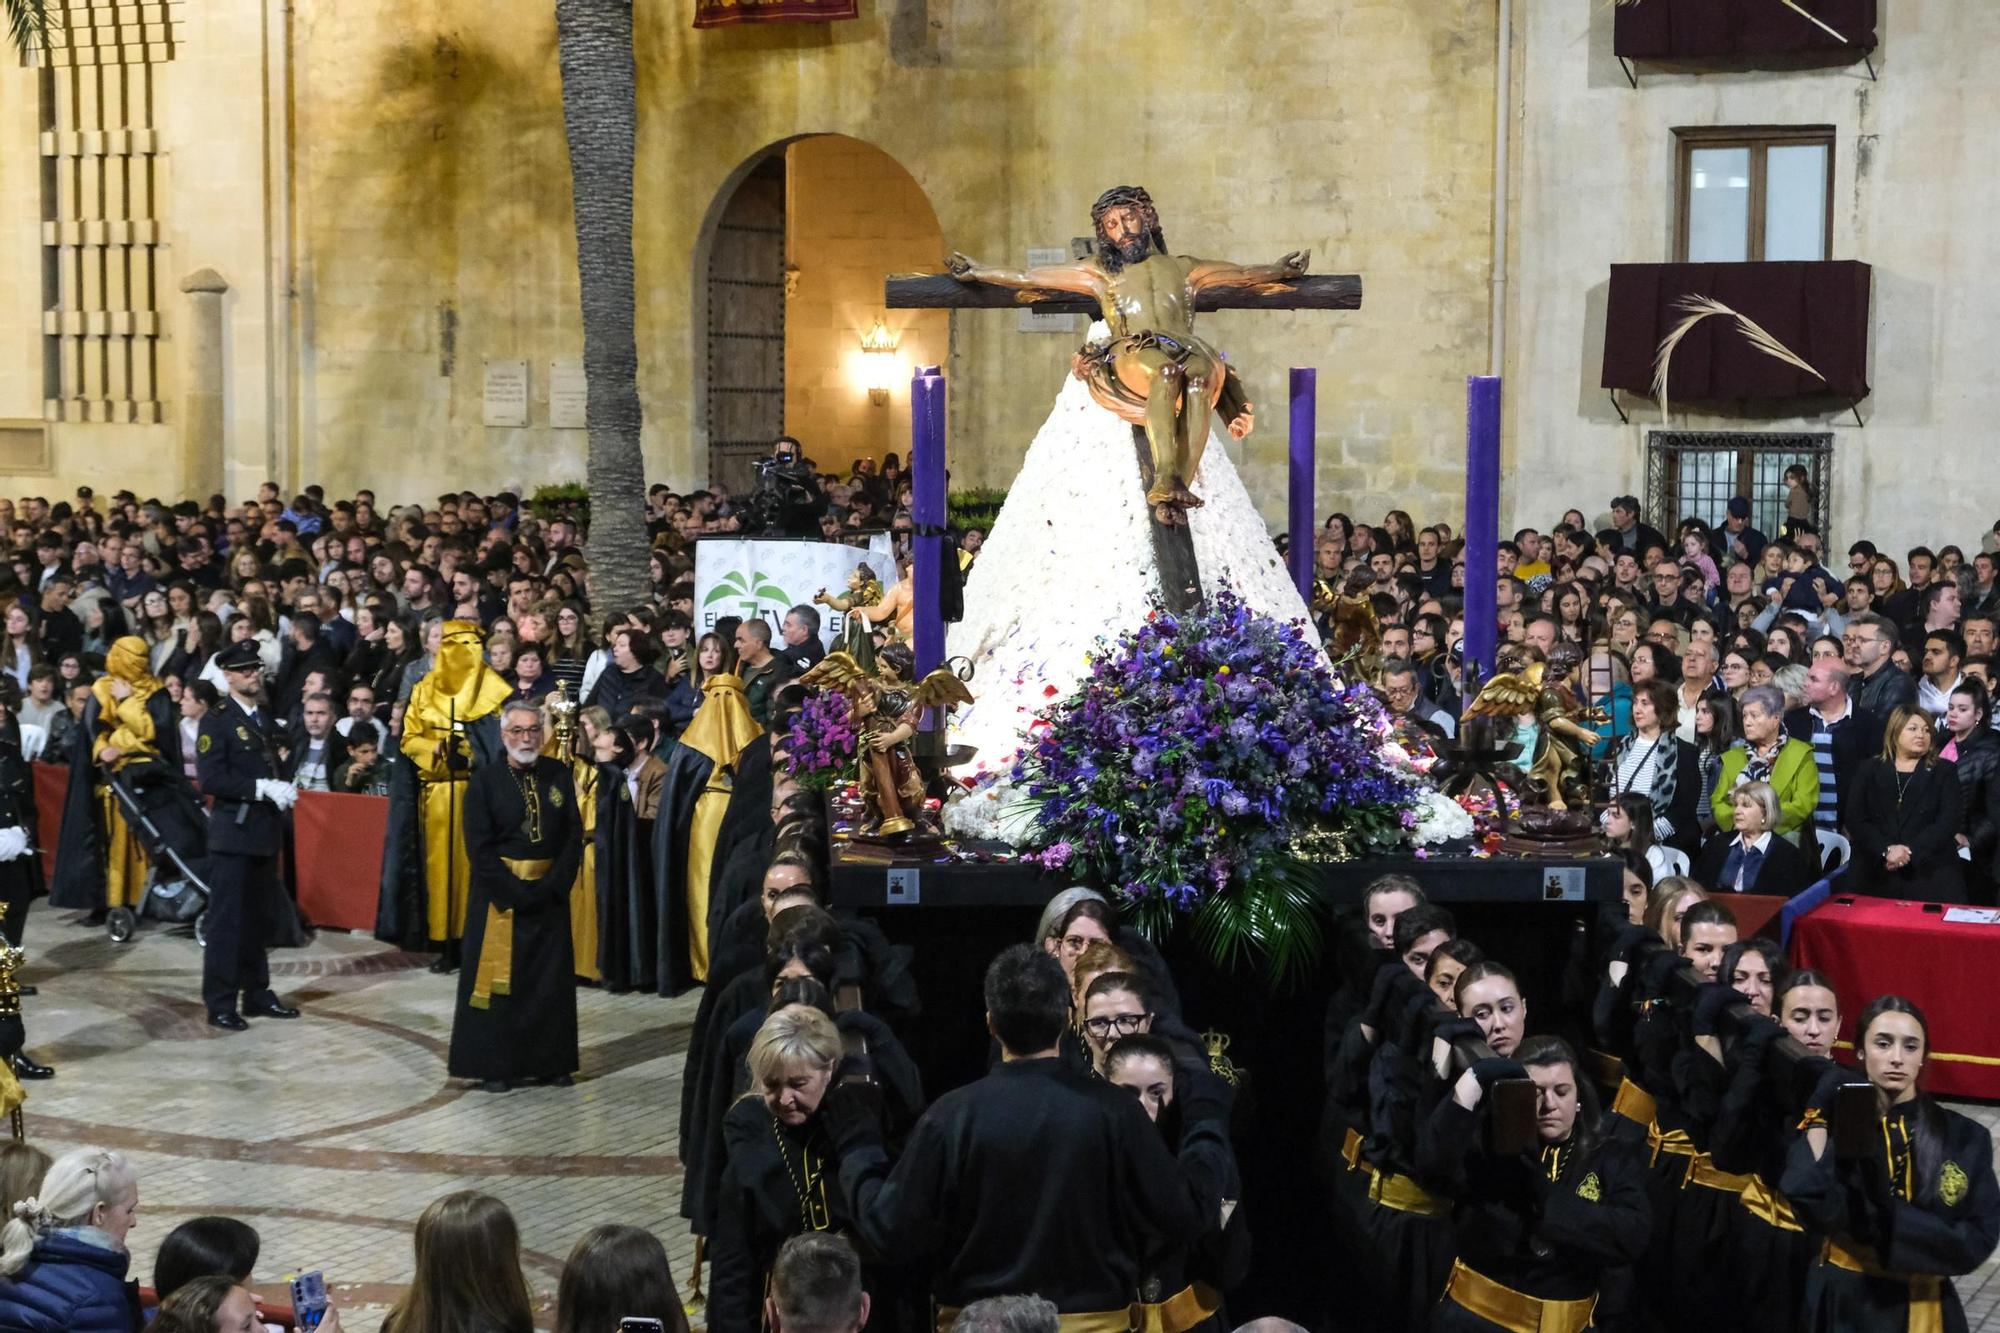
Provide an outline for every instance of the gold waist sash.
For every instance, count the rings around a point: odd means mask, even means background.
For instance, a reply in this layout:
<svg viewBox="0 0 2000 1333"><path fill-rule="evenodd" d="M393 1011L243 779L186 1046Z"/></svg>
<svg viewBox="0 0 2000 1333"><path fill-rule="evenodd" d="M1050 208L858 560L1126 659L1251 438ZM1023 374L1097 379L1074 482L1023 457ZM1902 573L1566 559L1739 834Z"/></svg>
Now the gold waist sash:
<svg viewBox="0 0 2000 1333"><path fill-rule="evenodd" d="M1625 1081L1622 1060L1606 1052L1589 1048L1583 1055L1590 1075L1596 1082L1607 1086L1621 1084Z"/></svg>
<svg viewBox="0 0 2000 1333"><path fill-rule="evenodd" d="M1908 1333L1942 1333L1942 1279L1935 1275L1894 1273L1883 1269L1874 1250L1856 1243L1850 1249L1831 1237L1824 1243L1822 1261L1844 1270L1881 1280L1907 1285L1909 1304L1906 1327Z"/></svg>
<svg viewBox="0 0 2000 1333"><path fill-rule="evenodd" d="M1698 1153L1689 1159L1687 1170L1683 1180L1683 1187L1694 1185L1740 1196L1749 1188L1755 1176L1723 1172L1714 1166L1711 1156L1705 1153Z"/></svg>
<svg viewBox="0 0 2000 1333"><path fill-rule="evenodd" d="M1350 1170L1365 1170L1361 1157L1363 1138L1354 1128L1347 1128L1340 1155Z"/></svg>
<svg viewBox="0 0 2000 1333"><path fill-rule="evenodd" d="M1647 1139L1650 1163L1656 1166L1662 1153L1669 1155L1693 1158L1698 1154L1698 1150L1686 1132L1681 1130L1662 1131L1656 1120L1647 1123Z"/></svg>
<svg viewBox="0 0 2000 1333"><path fill-rule="evenodd" d="M1597 1296L1567 1301L1542 1300L1514 1290L1488 1278L1455 1260L1445 1294L1466 1310L1514 1333L1581 1333L1590 1327Z"/></svg>
<svg viewBox="0 0 2000 1333"><path fill-rule="evenodd" d="M1649 1124L1657 1118L1657 1104L1651 1094L1627 1077L1621 1077L1611 1107L1611 1111L1639 1124Z"/></svg>
<svg viewBox="0 0 2000 1333"><path fill-rule="evenodd" d="M486 1009L493 995L506 996L511 990L514 912L504 911L489 905L472 994L469 999L470 1007ZM547 874L554 864L552 859L501 858L504 866L517 877L524 879L538 879Z"/></svg>
<svg viewBox="0 0 2000 1333"><path fill-rule="evenodd" d="M1375 1170L1371 1172L1369 1198L1387 1208L1426 1217L1444 1217L1451 1212L1451 1203L1425 1190L1409 1177Z"/></svg>
<svg viewBox="0 0 2000 1333"><path fill-rule="evenodd" d="M1753 1174L1741 1195L1741 1202L1745 1209L1768 1225L1787 1231L1802 1232L1803 1228L1786 1198L1772 1189L1758 1176Z"/></svg>
<svg viewBox="0 0 2000 1333"><path fill-rule="evenodd" d="M1138 1304L1134 1307L1137 1317L1133 1324L1142 1333L1185 1333L1219 1313L1222 1303L1221 1294L1199 1282L1186 1287L1164 1302Z"/></svg>

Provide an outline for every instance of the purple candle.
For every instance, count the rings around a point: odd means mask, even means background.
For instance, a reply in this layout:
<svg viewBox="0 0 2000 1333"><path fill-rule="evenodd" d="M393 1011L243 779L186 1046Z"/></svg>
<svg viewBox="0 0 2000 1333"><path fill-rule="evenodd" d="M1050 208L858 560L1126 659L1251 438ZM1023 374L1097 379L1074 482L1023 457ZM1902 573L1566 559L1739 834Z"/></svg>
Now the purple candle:
<svg viewBox="0 0 2000 1333"><path fill-rule="evenodd" d="M1290 573L1302 597L1310 603L1314 568L1314 539L1316 460L1316 369L1309 367L1292 367L1290 373L1290 415L1288 521L1289 540L1288 559Z"/></svg>
<svg viewBox="0 0 2000 1333"><path fill-rule="evenodd" d="M912 389L912 518L917 535L913 543L912 591L914 608L913 653L918 679L944 663L945 630L939 606L943 531L946 521L945 419L946 385L939 366L923 366L916 369Z"/></svg>
<svg viewBox="0 0 2000 1333"><path fill-rule="evenodd" d="M1498 633L1496 595L1500 472L1500 413L1502 382L1499 376L1468 376L1467 474L1466 509L1463 532L1466 562L1465 585L1465 693L1467 698L1492 671Z"/></svg>

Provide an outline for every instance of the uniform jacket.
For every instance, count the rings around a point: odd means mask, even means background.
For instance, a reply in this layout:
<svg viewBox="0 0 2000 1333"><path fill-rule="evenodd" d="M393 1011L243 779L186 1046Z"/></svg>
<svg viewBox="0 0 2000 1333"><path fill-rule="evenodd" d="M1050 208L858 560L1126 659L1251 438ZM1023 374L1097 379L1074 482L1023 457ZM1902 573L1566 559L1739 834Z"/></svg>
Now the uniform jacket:
<svg viewBox="0 0 2000 1333"><path fill-rule="evenodd" d="M210 852L250 856L276 856L282 849L284 822L275 804L257 799L256 780L279 778L279 763L272 734L273 718L267 706L254 719L233 696L201 718L196 745L198 778L202 792L215 799L208 830Z"/></svg>

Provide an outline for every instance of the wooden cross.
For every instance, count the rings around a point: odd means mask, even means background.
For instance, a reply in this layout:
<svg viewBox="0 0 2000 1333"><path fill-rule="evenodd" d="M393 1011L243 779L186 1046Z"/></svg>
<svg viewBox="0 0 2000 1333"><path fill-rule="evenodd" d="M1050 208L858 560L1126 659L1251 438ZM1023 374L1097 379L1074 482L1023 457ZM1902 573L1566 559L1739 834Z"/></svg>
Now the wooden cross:
<svg viewBox="0 0 2000 1333"><path fill-rule="evenodd" d="M964 281L950 274L889 276L885 289L885 305L891 309L1026 309L1038 313L1099 315L1098 303L1088 295L1038 288L1020 289L975 281ZM1362 280L1357 274L1307 275L1245 287L1215 286L1202 289L1196 295L1196 312L1230 309L1281 310L1356 310L1362 305ZM1202 603L1201 583L1188 526L1162 524L1149 505L1149 523L1166 609L1177 613L1193 610ZM1143 426L1131 427L1142 482L1150 485L1151 455Z"/></svg>

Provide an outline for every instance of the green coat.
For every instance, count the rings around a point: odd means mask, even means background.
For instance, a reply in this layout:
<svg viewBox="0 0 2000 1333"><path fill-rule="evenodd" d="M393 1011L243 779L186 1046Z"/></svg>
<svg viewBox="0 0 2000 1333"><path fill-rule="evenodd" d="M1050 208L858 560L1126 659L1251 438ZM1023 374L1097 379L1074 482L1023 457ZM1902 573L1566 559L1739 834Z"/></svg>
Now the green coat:
<svg viewBox="0 0 2000 1333"><path fill-rule="evenodd" d="M1820 780L1812 745L1788 736L1777 753L1770 780L1780 803L1780 819L1774 831L1796 844L1800 829L1810 821L1819 801ZM1712 810L1720 829L1735 831L1732 791L1740 781L1749 758L1748 749L1740 743L1722 754L1720 771L1711 800Z"/></svg>

